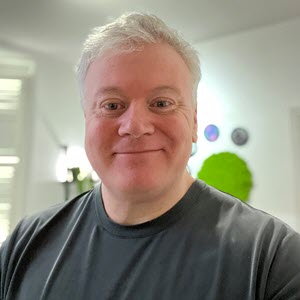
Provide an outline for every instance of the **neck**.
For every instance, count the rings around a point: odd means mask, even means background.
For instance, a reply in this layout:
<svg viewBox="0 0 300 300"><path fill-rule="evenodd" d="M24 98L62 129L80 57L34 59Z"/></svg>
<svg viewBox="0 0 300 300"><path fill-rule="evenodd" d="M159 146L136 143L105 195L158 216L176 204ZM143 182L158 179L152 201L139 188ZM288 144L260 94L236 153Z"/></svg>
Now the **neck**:
<svg viewBox="0 0 300 300"><path fill-rule="evenodd" d="M125 194L110 190L106 185L102 183L102 196L105 209L107 214L111 220L119 224L126 225L134 225L143 223L155 219L169 210L183 197L195 179L186 172L183 177L179 181L164 189L159 191L148 193L149 192L134 194L136 193Z"/></svg>

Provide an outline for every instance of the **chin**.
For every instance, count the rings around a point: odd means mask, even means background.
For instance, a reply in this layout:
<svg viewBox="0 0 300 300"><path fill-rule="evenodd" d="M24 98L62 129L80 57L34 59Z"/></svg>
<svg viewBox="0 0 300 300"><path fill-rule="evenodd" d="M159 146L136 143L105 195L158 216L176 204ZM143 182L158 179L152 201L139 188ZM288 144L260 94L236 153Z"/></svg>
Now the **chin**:
<svg viewBox="0 0 300 300"><path fill-rule="evenodd" d="M163 184L164 184L161 178L153 178L153 176L148 176L144 174L136 176L123 176L120 178L115 177L115 179L113 185L113 190L128 194L153 193L151 192L153 192L158 189L158 191Z"/></svg>

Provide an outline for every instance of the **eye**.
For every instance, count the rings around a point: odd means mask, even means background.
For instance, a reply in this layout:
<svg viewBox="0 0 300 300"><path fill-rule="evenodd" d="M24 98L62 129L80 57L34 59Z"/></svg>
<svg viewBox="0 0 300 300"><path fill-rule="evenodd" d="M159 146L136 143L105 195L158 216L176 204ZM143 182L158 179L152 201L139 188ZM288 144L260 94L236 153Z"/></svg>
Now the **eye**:
<svg viewBox="0 0 300 300"><path fill-rule="evenodd" d="M159 107L163 108L161 107L166 107L172 104L168 101L164 100L160 100L155 103L154 104L155 107Z"/></svg>
<svg viewBox="0 0 300 300"><path fill-rule="evenodd" d="M175 104L172 100L164 99L157 99L149 106L152 108L161 111L170 111L174 109L175 108Z"/></svg>
<svg viewBox="0 0 300 300"><path fill-rule="evenodd" d="M122 106L120 104L116 103L107 103L109 104L105 104L104 107L107 109L112 111L115 110L122 108Z"/></svg>
<svg viewBox="0 0 300 300"><path fill-rule="evenodd" d="M117 99L110 99L101 103L99 107L98 111L101 115L112 116L116 116L122 114L122 113L126 108L125 104L121 101Z"/></svg>

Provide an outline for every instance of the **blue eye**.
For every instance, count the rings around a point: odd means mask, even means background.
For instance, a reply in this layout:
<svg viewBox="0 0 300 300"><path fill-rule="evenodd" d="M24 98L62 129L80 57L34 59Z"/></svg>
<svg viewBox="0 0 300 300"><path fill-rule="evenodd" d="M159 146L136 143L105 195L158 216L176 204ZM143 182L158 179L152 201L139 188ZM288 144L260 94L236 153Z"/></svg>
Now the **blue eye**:
<svg viewBox="0 0 300 300"><path fill-rule="evenodd" d="M105 109L106 108L109 110L116 110L121 106L119 104L115 103L109 103L105 105Z"/></svg>
<svg viewBox="0 0 300 300"><path fill-rule="evenodd" d="M159 100L161 101L157 101L155 104L156 107L166 107L170 105L170 102L163 100Z"/></svg>
<svg viewBox="0 0 300 300"><path fill-rule="evenodd" d="M157 98L159 99L155 99L155 101L149 106L153 109L152 110L158 113L165 113L173 111L176 107L176 103L173 100L169 99L165 99Z"/></svg>
<svg viewBox="0 0 300 300"><path fill-rule="evenodd" d="M126 109L126 105L121 101L120 101L117 99L109 99L100 104L99 109L98 111L100 115L107 116L116 116L122 114L125 109Z"/></svg>
<svg viewBox="0 0 300 300"><path fill-rule="evenodd" d="M162 99L158 99L154 101L151 105L151 107L155 108L170 109L173 107L174 107L174 105L173 101L172 101L168 99L166 100Z"/></svg>

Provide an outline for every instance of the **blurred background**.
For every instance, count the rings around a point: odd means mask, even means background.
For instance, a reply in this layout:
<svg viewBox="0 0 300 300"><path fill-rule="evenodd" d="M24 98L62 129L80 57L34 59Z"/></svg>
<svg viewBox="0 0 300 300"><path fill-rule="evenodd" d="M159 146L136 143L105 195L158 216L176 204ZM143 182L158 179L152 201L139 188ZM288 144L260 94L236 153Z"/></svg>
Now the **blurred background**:
<svg viewBox="0 0 300 300"><path fill-rule="evenodd" d="M176 1L172 0L54 0L48 1L34 0L0 0L0 243L22 217L68 199L97 180L88 163L83 150L84 124L74 70L84 40L91 28L105 24L127 11L138 11L156 14L183 34L198 49L203 75L198 94L199 139L196 152L189 161L189 170L196 177L206 158L217 153L230 151L245 161L252 177L253 186L248 200L249 204L276 216L300 232L300 28L300 0L254 0L250 1L232 0L217 1L207 0ZM235 128L243 128L248 134L248 141L240 146L230 137ZM210 141L204 133L206 127L211 124L218 128L218 136Z"/></svg>

